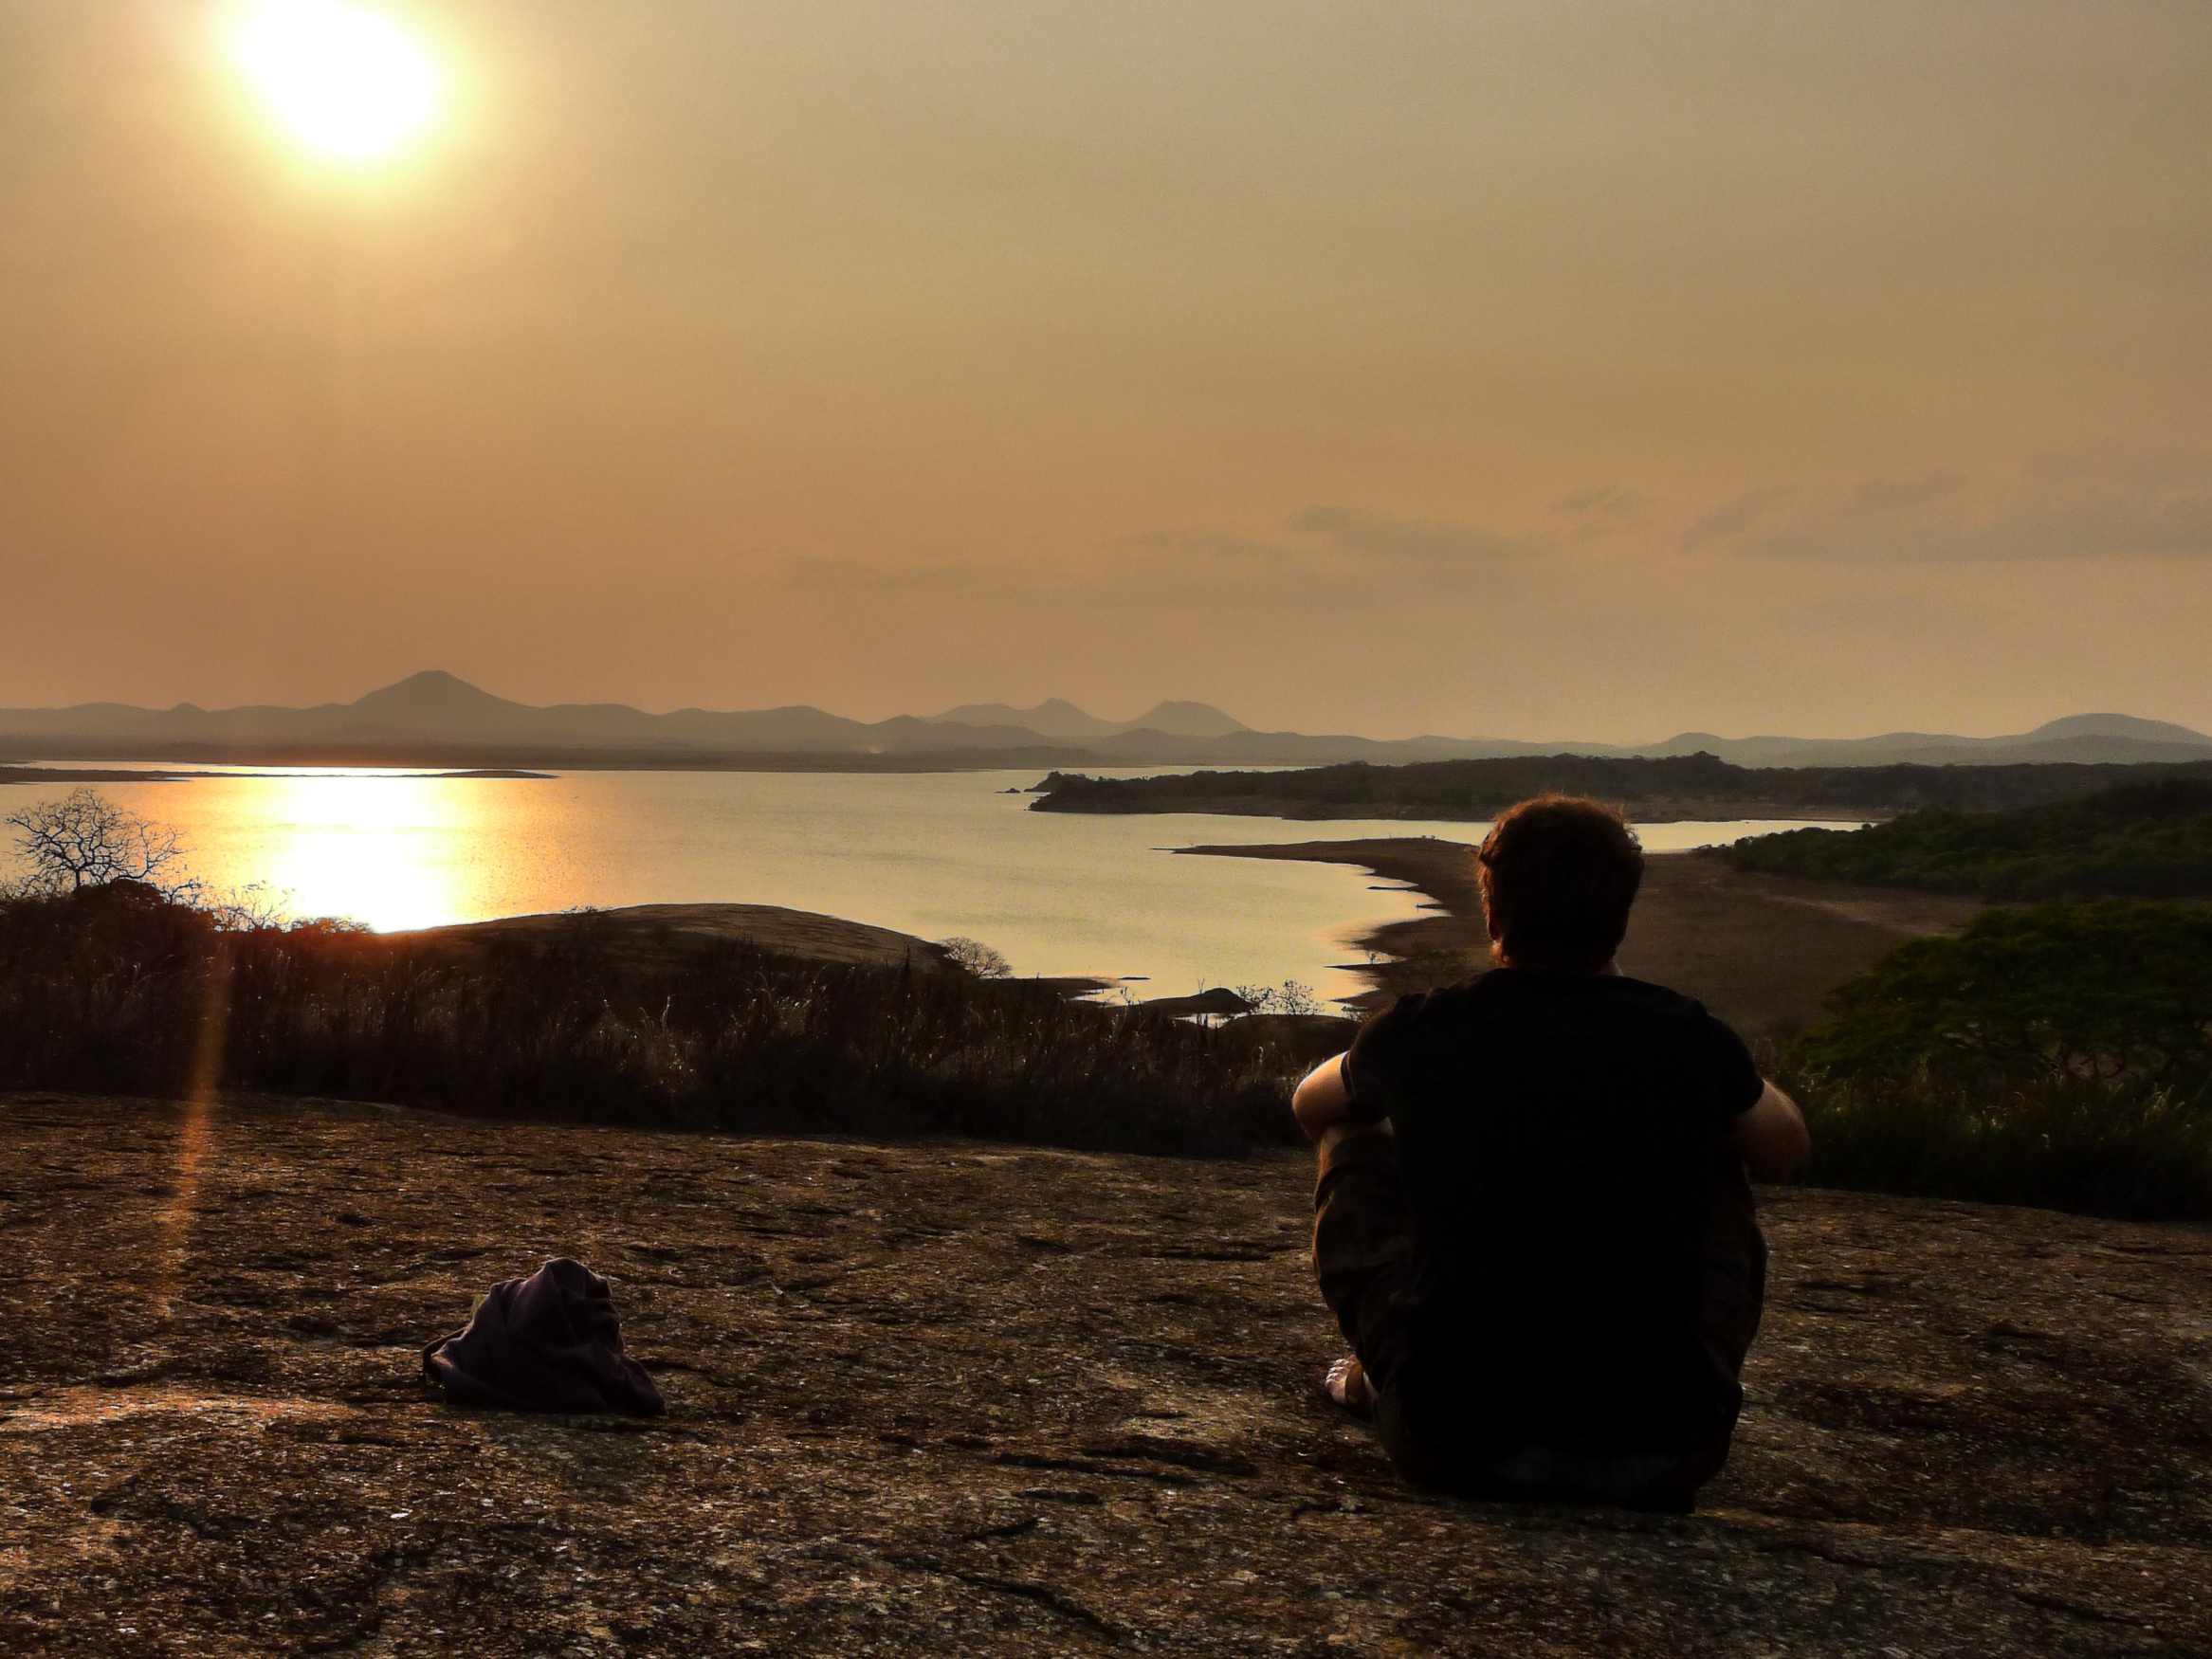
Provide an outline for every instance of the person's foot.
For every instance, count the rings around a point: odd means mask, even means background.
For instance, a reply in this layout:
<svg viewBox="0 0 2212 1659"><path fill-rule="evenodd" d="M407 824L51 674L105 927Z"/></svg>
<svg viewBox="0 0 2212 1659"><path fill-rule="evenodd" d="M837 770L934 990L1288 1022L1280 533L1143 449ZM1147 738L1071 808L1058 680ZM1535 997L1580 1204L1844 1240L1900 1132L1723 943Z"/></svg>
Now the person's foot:
<svg viewBox="0 0 2212 1659"><path fill-rule="evenodd" d="M1367 1419L1374 1414L1376 1404L1375 1392L1359 1359L1353 1356L1345 1356L1333 1363L1325 1375L1324 1389L1331 1402L1353 1415Z"/></svg>

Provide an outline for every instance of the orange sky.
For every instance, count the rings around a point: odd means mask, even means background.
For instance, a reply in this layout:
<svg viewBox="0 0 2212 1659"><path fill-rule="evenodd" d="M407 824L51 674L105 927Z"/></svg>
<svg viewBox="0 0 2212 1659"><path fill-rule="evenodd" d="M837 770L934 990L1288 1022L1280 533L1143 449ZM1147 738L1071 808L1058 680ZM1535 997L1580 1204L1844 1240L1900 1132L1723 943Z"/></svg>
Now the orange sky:
<svg viewBox="0 0 2212 1659"><path fill-rule="evenodd" d="M2196 4L1320 4L1288 0L1096 5L547 0L386 8L425 40L446 83L438 117L407 155L363 167L311 157L254 100L228 49L229 0L0 0L0 704L336 700L433 665L519 698L735 707L808 701L858 717L1057 694L1119 717L1164 696L1204 698L1263 726L1625 739L1676 731L2016 730L2062 712L2116 709L2212 726L2212 8Z"/></svg>

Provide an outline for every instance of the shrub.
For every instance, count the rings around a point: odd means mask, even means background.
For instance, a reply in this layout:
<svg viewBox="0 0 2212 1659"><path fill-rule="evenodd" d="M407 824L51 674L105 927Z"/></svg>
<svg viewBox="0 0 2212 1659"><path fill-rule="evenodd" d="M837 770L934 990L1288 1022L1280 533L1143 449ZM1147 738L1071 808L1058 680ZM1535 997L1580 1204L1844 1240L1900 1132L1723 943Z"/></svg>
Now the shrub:
<svg viewBox="0 0 2212 1659"><path fill-rule="evenodd" d="M1977 918L1960 936L1911 940L1836 993L1836 1017L1804 1036L1798 1056L1808 1067L1837 1078L1905 1077L1920 1072L1957 1083L2130 1079L2193 1092L2212 1079L2212 907L2105 901L1995 910Z"/></svg>
<svg viewBox="0 0 2212 1659"><path fill-rule="evenodd" d="M990 979L1008 977L1012 971L1010 961L996 948L971 938L957 936L941 941L941 947L949 960L976 977Z"/></svg>
<svg viewBox="0 0 2212 1659"><path fill-rule="evenodd" d="M1956 938L1910 941L1835 995L1836 1016L1794 1043L1784 1059L1813 1132L1815 1183L1875 1191L2029 1204L2116 1216L2212 1218L2212 908L2109 901L1989 911Z"/></svg>

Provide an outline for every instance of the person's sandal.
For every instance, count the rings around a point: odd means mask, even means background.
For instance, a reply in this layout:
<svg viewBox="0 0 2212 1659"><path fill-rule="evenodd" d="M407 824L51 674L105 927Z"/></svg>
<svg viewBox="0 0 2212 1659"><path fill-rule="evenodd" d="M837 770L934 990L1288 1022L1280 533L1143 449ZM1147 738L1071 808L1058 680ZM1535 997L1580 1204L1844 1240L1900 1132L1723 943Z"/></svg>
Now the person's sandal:
<svg viewBox="0 0 2212 1659"><path fill-rule="evenodd" d="M1355 1356L1346 1356L1332 1363L1325 1376L1324 1392L1333 1404L1354 1416L1364 1420L1373 1419L1376 1408L1376 1395L1361 1362Z"/></svg>

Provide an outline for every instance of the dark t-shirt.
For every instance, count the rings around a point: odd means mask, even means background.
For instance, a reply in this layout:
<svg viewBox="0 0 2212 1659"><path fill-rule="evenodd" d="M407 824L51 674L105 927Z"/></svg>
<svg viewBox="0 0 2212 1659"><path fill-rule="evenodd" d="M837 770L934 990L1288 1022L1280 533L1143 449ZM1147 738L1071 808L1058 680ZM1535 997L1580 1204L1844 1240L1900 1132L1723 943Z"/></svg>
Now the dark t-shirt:
<svg viewBox="0 0 2212 1659"><path fill-rule="evenodd" d="M1755 1320L1764 1259L1746 1177L1728 1125L1760 1099L1764 1085L1743 1041L1696 1002L1655 985L1625 977L1496 969L1467 984L1404 997L1363 1027L1343 1067L1358 1121L1392 1121L1418 1263L1405 1312L1404 1410L1420 1433L1454 1435L1478 1454L1532 1446L1596 1453L1677 1449L1728 1431L1742 1401L1735 1376Z"/></svg>

